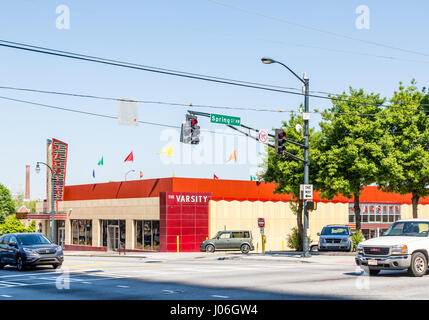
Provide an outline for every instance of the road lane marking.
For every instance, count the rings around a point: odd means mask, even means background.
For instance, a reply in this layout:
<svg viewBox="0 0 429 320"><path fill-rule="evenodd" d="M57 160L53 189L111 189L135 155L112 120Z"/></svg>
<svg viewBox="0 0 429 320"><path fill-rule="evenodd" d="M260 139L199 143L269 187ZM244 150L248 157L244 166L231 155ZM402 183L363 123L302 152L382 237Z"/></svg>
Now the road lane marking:
<svg viewBox="0 0 429 320"><path fill-rule="evenodd" d="M215 295L210 295L213 297L218 298L222 298L226 299L230 297L229 296Z"/></svg>
<svg viewBox="0 0 429 320"><path fill-rule="evenodd" d="M116 286L119 288L131 288L129 286L119 285Z"/></svg>
<svg viewBox="0 0 429 320"><path fill-rule="evenodd" d="M5 295L1 295L2 297L6 298L10 298L13 296L7 295L3 294Z"/></svg>

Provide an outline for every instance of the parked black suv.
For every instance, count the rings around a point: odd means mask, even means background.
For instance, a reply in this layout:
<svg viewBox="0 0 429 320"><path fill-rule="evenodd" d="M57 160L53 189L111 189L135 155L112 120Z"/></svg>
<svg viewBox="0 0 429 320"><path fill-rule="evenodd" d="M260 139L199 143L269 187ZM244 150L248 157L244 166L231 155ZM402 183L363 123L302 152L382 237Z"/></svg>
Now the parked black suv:
<svg viewBox="0 0 429 320"><path fill-rule="evenodd" d="M62 265L63 261L63 252L61 246L54 244L43 235L39 233L18 233L14 234L7 234L0 237L0 270L6 265L15 265L20 272L27 266L44 265L51 265L56 269Z"/></svg>

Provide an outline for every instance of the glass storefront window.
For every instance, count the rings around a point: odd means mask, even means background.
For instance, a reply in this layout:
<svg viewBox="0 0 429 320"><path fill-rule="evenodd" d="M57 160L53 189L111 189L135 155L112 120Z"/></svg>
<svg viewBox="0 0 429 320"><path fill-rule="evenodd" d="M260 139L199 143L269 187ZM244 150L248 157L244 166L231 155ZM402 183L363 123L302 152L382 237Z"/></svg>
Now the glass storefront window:
<svg viewBox="0 0 429 320"><path fill-rule="evenodd" d="M135 220L135 249L155 250L159 250L159 220Z"/></svg>
<svg viewBox="0 0 429 320"><path fill-rule="evenodd" d="M71 220L72 238L72 244L79 245L86 245L91 246L92 244L92 220Z"/></svg>

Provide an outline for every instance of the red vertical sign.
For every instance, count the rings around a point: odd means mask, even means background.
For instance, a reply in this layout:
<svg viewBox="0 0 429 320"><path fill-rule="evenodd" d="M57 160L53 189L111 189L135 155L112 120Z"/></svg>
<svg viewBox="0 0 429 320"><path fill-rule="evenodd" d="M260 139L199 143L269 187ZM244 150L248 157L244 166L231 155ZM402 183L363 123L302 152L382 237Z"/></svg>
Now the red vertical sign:
<svg viewBox="0 0 429 320"><path fill-rule="evenodd" d="M54 174L55 181L54 188L54 197L55 201L59 201L63 200L65 181L66 172L67 158L68 144L58 140L52 138L52 167Z"/></svg>

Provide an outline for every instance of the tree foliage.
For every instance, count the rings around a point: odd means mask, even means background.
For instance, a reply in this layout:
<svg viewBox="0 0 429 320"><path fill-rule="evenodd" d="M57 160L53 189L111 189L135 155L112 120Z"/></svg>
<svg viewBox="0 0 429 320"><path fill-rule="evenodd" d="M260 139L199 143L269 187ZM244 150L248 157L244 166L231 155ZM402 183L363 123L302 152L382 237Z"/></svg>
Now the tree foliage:
<svg viewBox="0 0 429 320"><path fill-rule="evenodd" d="M32 222L29 227L25 227L25 226L19 219L15 218L17 217L13 214L6 217L4 223L0 225L0 234L15 233L35 232L35 221L32 221Z"/></svg>
<svg viewBox="0 0 429 320"><path fill-rule="evenodd" d="M385 133L382 143L384 146L387 157L383 160L382 165L383 171L378 182L378 184L383 190L403 194L411 193L412 197L413 211L413 217L418 218L417 210L419 198L429 195L429 118L425 117L425 110L429 110L427 105L429 98L419 91L413 79L410 86L406 87L401 83L390 101L393 107L384 109L383 126Z"/></svg>
<svg viewBox="0 0 429 320"><path fill-rule="evenodd" d="M335 97L332 101L333 106L322 114L323 120L320 124L321 128L321 137L316 141L315 152L315 160L319 169L315 181L316 189L320 190L323 198L331 199L339 194L354 199L354 209L356 220L356 229L360 229L361 225L359 197L364 187L376 183L379 173L380 160L383 159L383 150L379 143L380 138L384 133L377 115L381 112L381 105L386 101L377 94L366 94L363 89L357 90L350 87L349 94L344 93Z"/></svg>
<svg viewBox="0 0 429 320"><path fill-rule="evenodd" d="M10 192L4 185L0 184L0 223L2 223L7 215L9 215L15 213L16 211L15 205L12 199Z"/></svg>

